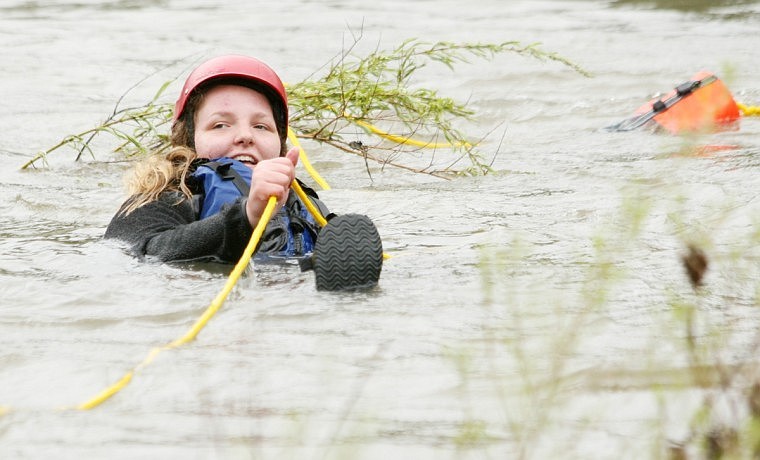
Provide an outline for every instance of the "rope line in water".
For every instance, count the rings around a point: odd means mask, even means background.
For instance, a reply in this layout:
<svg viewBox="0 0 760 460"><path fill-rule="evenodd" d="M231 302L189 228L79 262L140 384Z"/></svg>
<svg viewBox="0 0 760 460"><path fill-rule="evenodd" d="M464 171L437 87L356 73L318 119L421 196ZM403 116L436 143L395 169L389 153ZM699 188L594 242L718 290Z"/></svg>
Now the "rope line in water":
<svg viewBox="0 0 760 460"><path fill-rule="evenodd" d="M127 386L139 371L150 364L162 351L174 349L194 340L201 331L218 311L244 272L250 261L266 226L272 216L276 203L276 197L270 197L263 213L241 257L230 274L223 288L189 330L182 336L163 346L152 348L145 359L124 375L116 382L104 389L95 396L84 402L69 409L84 410L90 410L102 404ZM368 123L351 118L353 122L369 130L375 134L401 144L408 144L431 148L442 147L451 147L448 143L427 143L409 138L404 138L386 133ZM311 164L295 133L288 127L288 137L294 145L299 148L299 157L312 178L325 190L329 190L330 186L317 172ZM308 197L295 179L291 186L320 226L325 226L327 221ZM0 416L7 414L11 409L6 406L0 406ZM385 259L390 258L388 254L382 253Z"/></svg>
<svg viewBox="0 0 760 460"><path fill-rule="evenodd" d="M251 259L266 226L272 216L276 203L276 197L270 197L259 221L241 257L231 272L223 288L189 330L182 336L163 346L152 348L145 359L125 374L117 381L86 401L73 407L63 409L90 410L102 404L127 386L138 372L147 366L163 351L177 348L195 339L200 332L219 310L247 267ZM327 221L308 197L295 179L291 186L320 226L326 225ZM0 405L0 416L7 414L12 408ZM390 257L384 253L384 258Z"/></svg>
<svg viewBox="0 0 760 460"><path fill-rule="evenodd" d="M254 230L250 240L238 262L232 270L224 287L186 334L164 346L152 349L144 360L127 373L115 383L105 389L89 400L74 407L78 410L88 410L96 407L107 400L129 384L135 374L141 369L150 364L159 353L165 350L176 348L193 340L220 308L237 282L244 272L249 263L267 224L271 218L276 204L276 197L270 197L259 221ZM4 409L0 406L0 416Z"/></svg>
<svg viewBox="0 0 760 460"><path fill-rule="evenodd" d="M351 121L359 126L380 137L402 145L411 145L424 148L440 148L463 147L469 148L473 145L464 141L464 143L458 142L454 144L447 142L438 143L438 142L416 140L410 137L406 137L394 135L382 130L371 124L362 120L353 117L344 113L344 116Z"/></svg>
<svg viewBox="0 0 760 460"><path fill-rule="evenodd" d="M292 144L299 149L299 158L303 164L305 169L306 169L317 184L325 190L330 190L331 188L329 185L319 174L313 167L310 162L304 148L301 146L300 142L292 129L289 126L287 135Z"/></svg>
<svg viewBox="0 0 760 460"><path fill-rule="evenodd" d="M736 103L743 116L760 116L760 106L748 106L740 103Z"/></svg>

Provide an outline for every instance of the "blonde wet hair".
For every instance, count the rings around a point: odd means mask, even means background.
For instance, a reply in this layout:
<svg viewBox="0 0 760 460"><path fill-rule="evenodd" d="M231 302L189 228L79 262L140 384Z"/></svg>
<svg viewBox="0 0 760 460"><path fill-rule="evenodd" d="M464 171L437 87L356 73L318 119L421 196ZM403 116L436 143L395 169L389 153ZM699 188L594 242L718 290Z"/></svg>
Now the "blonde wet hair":
<svg viewBox="0 0 760 460"><path fill-rule="evenodd" d="M144 160L137 163L126 178L127 189L131 198L121 210L122 214L127 215L143 205L157 200L162 193L168 191L180 192L187 200L192 196L192 192L187 186L185 181L188 175L191 164L198 157L193 147L193 130L187 121L188 117L192 120L194 110L188 110L187 114L173 124L170 142L172 146L167 153L153 153Z"/></svg>

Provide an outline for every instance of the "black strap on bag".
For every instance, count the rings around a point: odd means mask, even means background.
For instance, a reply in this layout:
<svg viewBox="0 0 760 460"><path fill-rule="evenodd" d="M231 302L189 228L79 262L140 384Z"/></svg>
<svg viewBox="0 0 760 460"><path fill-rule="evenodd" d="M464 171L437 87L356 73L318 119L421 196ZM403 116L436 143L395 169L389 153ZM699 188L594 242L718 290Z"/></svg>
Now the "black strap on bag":
<svg viewBox="0 0 760 460"><path fill-rule="evenodd" d="M222 180L231 180L240 192L242 196L248 196L250 189L249 185L238 172L233 169L231 163L222 163L215 161L210 161L204 164L204 166L208 167L214 171L220 176Z"/></svg>
<svg viewBox="0 0 760 460"><path fill-rule="evenodd" d="M658 114L666 110L699 88L707 85L717 80L717 77L711 75L701 80L691 80L679 85L675 89L675 94L664 100L658 100L653 103L651 110L625 120L617 124L603 128L607 131L624 132L636 129L644 125L651 120Z"/></svg>

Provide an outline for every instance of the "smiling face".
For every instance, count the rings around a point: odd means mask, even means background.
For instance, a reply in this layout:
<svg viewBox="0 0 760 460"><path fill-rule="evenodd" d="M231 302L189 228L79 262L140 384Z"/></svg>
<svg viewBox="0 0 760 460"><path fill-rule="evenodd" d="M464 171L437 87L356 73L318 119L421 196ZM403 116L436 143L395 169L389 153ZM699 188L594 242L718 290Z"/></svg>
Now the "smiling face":
<svg viewBox="0 0 760 460"><path fill-rule="evenodd" d="M204 96L195 113L195 124L194 140L197 156L201 158L214 159L222 157L229 157L242 162L252 168L260 161L281 156L281 143L272 109L268 100L263 94L246 87L234 85L220 85L210 89Z"/></svg>

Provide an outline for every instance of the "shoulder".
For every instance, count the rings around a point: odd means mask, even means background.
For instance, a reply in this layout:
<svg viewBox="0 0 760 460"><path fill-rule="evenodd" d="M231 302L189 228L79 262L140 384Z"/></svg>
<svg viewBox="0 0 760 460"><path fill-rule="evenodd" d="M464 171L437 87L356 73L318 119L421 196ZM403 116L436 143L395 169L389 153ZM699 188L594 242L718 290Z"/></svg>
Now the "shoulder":
<svg viewBox="0 0 760 460"><path fill-rule="evenodd" d="M111 220L105 232L105 238L112 238L119 239L134 243L141 241L151 234L192 222L196 220L194 211L191 202L181 192L162 192L156 200L147 202L131 210L127 211L134 202L141 198L135 195L126 200L120 209Z"/></svg>
<svg viewBox="0 0 760 460"><path fill-rule="evenodd" d="M178 191L165 191L158 195L157 199L147 201L135 207L134 203L144 198L138 195L134 195L127 199L121 207L114 219L135 220L139 220L160 217L182 220L195 220L192 203L192 199L188 199L184 194Z"/></svg>

